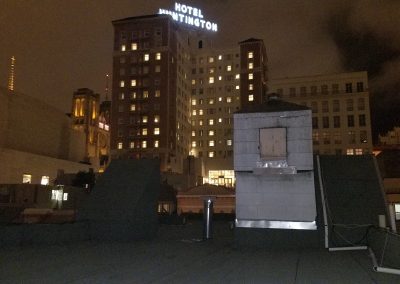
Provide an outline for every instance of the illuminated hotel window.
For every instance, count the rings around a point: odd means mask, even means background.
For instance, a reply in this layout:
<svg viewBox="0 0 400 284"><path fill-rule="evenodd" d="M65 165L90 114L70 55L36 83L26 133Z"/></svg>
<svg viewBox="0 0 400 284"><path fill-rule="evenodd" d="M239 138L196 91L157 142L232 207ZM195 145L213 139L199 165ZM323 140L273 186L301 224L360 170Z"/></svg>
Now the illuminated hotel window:
<svg viewBox="0 0 400 284"><path fill-rule="evenodd" d="M209 140L208 146L213 147L215 146L215 141L213 140Z"/></svg>
<svg viewBox="0 0 400 284"><path fill-rule="evenodd" d="M248 79L251 80L253 80L253 73L249 73L248 75Z"/></svg>
<svg viewBox="0 0 400 284"><path fill-rule="evenodd" d="M231 71L232 70L232 66L231 65L227 65L226 67L226 71Z"/></svg>
<svg viewBox="0 0 400 284"><path fill-rule="evenodd" d="M222 101L222 97L219 97L218 100L219 101L221 102Z"/></svg>
<svg viewBox="0 0 400 284"><path fill-rule="evenodd" d="M214 151L209 151L208 153L208 157L211 158L213 158L215 153Z"/></svg>
<svg viewBox="0 0 400 284"><path fill-rule="evenodd" d="M221 81L222 80L222 76L218 76L218 80Z"/></svg>
<svg viewBox="0 0 400 284"><path fill-rule="evenodd" d="M214 74L215 70L215 68L209 68L209 74Z"/></svg>
<svg viewBox="0 0 400 284"><path fill-rule="evenodd" d="M68 193L63 193L63 201L67 201L68 199Z"/></svg>
<svg viewBox="0 0 400 284"><path fill-rule="evenodd" d="M133 111L137 110L136 109L136 105L135 104L131 104L130 106L130 110Z"/></svg>
<svg viewBox="0 0 400 284"><path fill-rule="evenodd" d="M143 91L143 98L147 98L146 99L149 97L149 92L147 91Z"/></svg>
<svg viewBox="0 0 400 284"><path fill-rule="evenodd" d="M193 148L196 148L197 144L196 145L196 141L192 141L191 145L192 145Z"/></svg>
<svg viewBox="0 0 400 284"><path fill-rule="evenodd" d="M161 60L161 53L156 53L155 59L157 60Z"/></svg>
<svg viewBox="0 0 400 284"><path fill-rule="evenodd" d="M253 90L253 84L249 84L249 85L248 89L251 90Z"/></svg>
<svg viewBox="0 0 400 284"><path fill-rule="evenodd" d="M196 105L197 102L196 99L192 99L192 100L191 104L194 105Z"/></svg>
<svg viewBox="0 0 400 284"><path fill-rule="evenodd" d="M192 115L195 116L197 115L197 110L193 109L195 110L192 110Z"/></svg>
<svg viewBox="0 0 400 284"><path fill-rule="evenodd" d="M159 115L155 115L154 118L154 123L159 123L160 121L160 116Z"/></svg>
<svg viewBox="0 0 400 284"><path fill-rule="evenodd" d="M199 125L202 126L203 124L203 120L199 120Z"/></svg>
<svg viewBox="0 0 400 284"><path fill-rule="evenodd" d="M349 155L354 155L354 149L347 149L346 154Z"/></svg>
<svg viewBox="0 0 400 284"><path fill-rule="evenodd" d="M240 79L240 74L236 74L235 77L235 79Z"/></svg>
<svg viewBox="0 0 400 284"><path fill-rule="evenodd" d="M144 61L149 61L149 54L144 54Z"/></svg>
<svg viewBox="0 0 400 284"><path fill-rule="evenodd" d="M131 95L131 99L136 99L137 97L137 93L136 92L132 92Z"/></svg>
<svg viewBox="0 0 400 284"><path fill-rule="evenodd" d="M131 81L131 86L136 86L136 80L134 79L132 80Z"/></svg>
<svg viewBox="0 0 400 284"><path fill-rule="evenodd" d="M222 55L218 55L218 60L222 60Z"/></svg>
<svg viewBox="0 0 400 284"><path fill-rule="evenodd" d="M251 59L253 58L253 52L251 51L249 52L248 53L248 58Z"/></svg>
<svg viewBox="0 0 400 284"><path fill-rule="evenodd" d="M209 136L214 136L215 133L214 130L209 130L208 133Z"/></svg>
<svg viewBox="0 0 400 284"><path fill-rule="evenodd" d="M203 115L203 109L200 109L199 111L199 115Z"/></svg>
<svg viewBox="0 0 400 284"><path fill-rule="evenodd" d="M248 95L248 101L254 101L254 96L255 95L252 94Z"/></svg>
<svg viewBox="0 0 400 284"><path fill-rule="evenodd" d="M123 143L122 142L118 142L117 147L117 149L123 149Z"/></svg>
<svg viewBox="0 0 400 284"><path fill-rule="evenodd" d="M222 123L223 119L222 118L218 118L218 122L221 123Z"/></svg>
<svg viewBox="0 0 400 284"><path fill-rule="evenodd" d="M209 77L209 83L212 84L214 83L214 77Z"/></svg>
<svg viewBox="0 0 400 284"><path fill-rule="evenodd" d="M154 128L154 135L159 135L160 133L160 129L158 128Z"/></svg>
<svg viewBox="0 0 400 284"><path fill-rule="evenodd" d="M155 72L158 73L161 71L161 66L160 65L156 65L155 68Z"/></svg>
<svg viewBox="0 0 400 284"><path fill-rule="evenodd" d="M154 142L154 148L159 148L159 142L160 141L156 140Z"/></svg>
<svg viewBox="0 0 400 284"><path fill-rule="evenodd" d="M214 125L214 119L209 119L209 125Z"/></svg>
<svg viewBox="0 0 400 284"><path fill-rule="evenodd" d="M191 82L193 86L194 85L196 84L196 80L194 79L193 78Z"/></svg>
<svg viewBox="0 0 400 284"><path fill-rule="evenodd" d="M120 81L120 87L124 87L125 86L125 82L123 81L124 80Z"/></svg>
<svg viewBox="0 0 400 284"><path fill-rule="evenodd" d="M214 99L212 98L209 99L209 103L210 105L214 104Z"/></svg>
<svg viewBox="0 0 400 284"><path fill-rule="evenodd" d="M358 148L355 149L355 154L358 155L362 155L363 153L362 149Z"/></svg>
<svg viewBox="0 0 400 284"><path fill-rule="evenodd" d="M122 45L121 46L121 51L125 51L126 49L126 45L124 44Z"/></svg>
<svg viewBox="0 0 400 284"><path fill-rule="evenodd" d="M124 93L120 93L118 97L119 97L119 100L123 100L124 98Z"/></svg>
<svg viewBox="0 0 400 284"><path fill-rule="evenodd" d="M147 128L143 128L142 131L142 135L145 136L147 135Z"/></svg>
<svg viewBox="0 0 400 284"><path fill-rule="evenodd" d="M232 146L232 141L233 140L229 139L227 140L226 141L226 145L228 146Z"/></svg>
<svg viewBox="0 0 400 284"><path fill-rule="evenodd" d="M42 176L41 179L41 183L39 184L44 185L49 185L49 176Z"/></svg>
<svg viewBox="0 0 400 284"><path fill-rule="evenodd" d="M192 134L191 135L192 137L196 136L196 131L192 130Z"/></svg>
<svg viewBox="0 0 400 284"><path fill-rule="evenodd" d="M155 93L155 97L160 97L160 90L156 90Z"/></svg>
<svg viewBox="0 0 400 284"><path fill-rule="evenodd" d="M235 87L236 90L239 90L240 88L239 84L238 86L237 84Z"/></svg>
<svg viewBox="0 0 400 284"><path fill-rule="evenodd" d="M138 47L137 43L131 43L131 50L137 50L137 46Z"/></svg>
<svg viewBox="0 0 400 284"><path fill-rule="evenodd" d="M232 96L231 98L230 96L226 98L226 102L228 103L231 103L232 101Z"/></svg>
<svg viewBox="0 0 400 284"><path fill-rule="evenodd" d="M130 143L130 147L131 149L135 147L135 144L132 140Z"/></svg>
<svg viewBox="0 0 400 284"><path fill-rule="evenodd" d="M253 65L254 66L252 62L251 61L248 65L248 69L253 69Z"/></svg>
<svg viewBox="0 0 400 284"><path fill-rule="evenodd" d="M208 59L209 64L210 63L213 63L214 61L214 57L211 57L211 55Z"/></svg>
<svg viewBox="0 0 400 284"><path fill-rule="evenodd" d="M142 116L142 123L147 123L148 121L148 117L146 116Z"/></svg>
<svg viewBox="0 0 400 284"><path fill-rule="evenodd" d="M141 144L142 148L147 148L147 141L145 140L143 141L142 142L142 146Z"/></svg>
<svg viewBox="0 0 400 284"><path fill-rule="evenodd" d="M23 178L22 183L31 183L32 177L32 175L28 174L23 174Z"/></svg>

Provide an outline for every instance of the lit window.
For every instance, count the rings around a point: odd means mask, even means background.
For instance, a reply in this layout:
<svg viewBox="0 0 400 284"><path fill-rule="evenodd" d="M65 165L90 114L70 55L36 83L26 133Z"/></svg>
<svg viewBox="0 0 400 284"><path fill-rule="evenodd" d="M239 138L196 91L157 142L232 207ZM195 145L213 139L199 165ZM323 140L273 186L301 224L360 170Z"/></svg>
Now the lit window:
<svg viewBox="0 0 400 284"><path fill-rule="evenodd" d="M222 60L222 55L218 55L218 60Z"/></svg>
<svg viewBox="0 0 400 284"><path fill-rule="evenodd" d="M220 103L222 101L222 97L219 97L218 100Z"/></svg>
<svg viewBox="0 0 400 284"><path fill-rule="evenodd" d="M155 97L160 97L160 90L156 90L155 93Z"/></svg>
<svg viewBox="0 0 400 284"><path fill-rule="evenodd" d="M192 100L191 104L194 105L198 104L197 103L196 99L192 99Z"/></svg>
<svg viewBox="0 0 400 284"><path fill-rule="evenodd" d="M253 73L249 73L248 75L248 79L251 80L253 80Z"/></svg>
<svg viewBox="0 0 400 284"><path fill-rule="evenodd" d="M223 119L222 118L218 118L218 122L221 123L222 123Z"/></svg>
<svg viewBox="0 0 400 284"><path fill-rule="evenodd" d="M355 154L358 155L362 155L363 154L363 150L359 148L356 148L355 150Z"/></svg>
<svg viewBox="0 0 400 284"><path fill-rule="evenodd" d="M148 117L146 116L142 116L142 121L143 123L147 123L148 121Z"/></svg>
<svg viewBox="0 0 400 284"><path fill-rule="evenodd" d="M236 90L239 90L240 88L239 84L238 86L237 84L235 87Z"/></svg>
<svg viewBox="0 0 400 284"><path fill-rule="evenodd" d="M208 146L213 147L215 146L215 141L214 140L210 140L208 144Z"/></svg>
<svg viewBox="0 0 400 284"><path fill-rule="evenodd" d="M160 133L160 128L154 128L154 135L159 135Z"/></svg>
<svg viewBox="0 0 400 284"><path fill-rule="evenodd" d="M254 101L254 95L252 94L251 93L248 97L248 101Z"/></svg>
<svg viewBox="0 0 400 284"><path fill-rule="evenodd" d="M132 87L136 86L136 80L134 79L132 80L131 81L131 86L134 86Z"/></svg>
<svg viewBox="0 0 400 284"><path fill-rule="evenodd" d="M218 76L218 80L221 81L222 80L222 76Z"/></svg>
<svg viewBox="0 0 400 284"><path fill-rule="evenodd" d="M230 96L226 98L226 102L228 103L231 103L232 101L232 96L231 98Z"/></svg>
<svg viewBox="0 0 400 284"><path fill-rule="evenodd" d="M194 85L196 84L196 80L194 79L193 78L191 82L193 86Z"/></svg>
<svg viewBox="0 0 400 284"><path fill-rule="evenodd" d="M215 157L214 156L214 151L209 151L208 153L208 157L211 158Z"/></svg>
<svg viewBox="0 0 400 284"><path fill-rule="evenodd" d="M253 69L253 65L254 66L252 62L251 61L248 65L248 69Z"/></svg>
<svg viewBox="0 0 400 284"><path fill-rule="evenodd" d="M145 53L147 54L144 54L144 61L149 61L149 54Z"/></svg>
<svg viewBox="0 0 400 284"><path fill-rule="evenodd" d="M137 50L137 46L138 47L137 43L131 43L131 50Z"/></svg>
<svg viewBox="0 0 400 284"><path fill-rule="evenodd" d="M154 142L154 148L159 148L159 142L160 141L156 140Z"/></svg>
<svg viewBox="0 0 400 284"><path fill-rule="evenodd" d="M142 131L142 135L145 136L146 136L148 132L147 129L148 128L143 128Z"/></svg>
<svg viewBox="0 0 400 284"><path fill-rule="evenodd" d="M143 141L142 142L142 146L141 144L142 148L147 148L147 141L145 140Z"/></svg>
<svg viewBox="0 0 400 284"><path fill-rule="evenodd" d="M202 126L203 124L203 120L199 120L199 125Z"/></svg>
<svg viewBox="0 0 400 284"><path fill-rule="evenodd" d="M132 92L131 95L131 99L136 99L137 97L137 93L136 92Z"/></svg>
<svg viewBox="0 0 400 284"><path fill-rule="evenodd" d="M192 144L192 148L196 148L197 144L196 141L192 141L191 146Z"/></svg>
<svg viewBox="0 0 400 284"><path fill-rule="evenodd" d="M232 146L232 141L233 140L229 139L227 140L226 141L226 145L228 146Z"/></svg>
<svg viewBox="0 0 400 284"><path fill-rule="evenodd" d="M63 201L67 201L68 199L68 193L63 193Z"/></svg>
<svg viewBox="0 0 400 284"><path fill-rule="evenodd" d="M123 143L122 142L118 142L117 147L117 149L123 149Z"/></svg>
<svg viewBox="0 0 400 284"><path fill-rule="evenodd" d="M154 118L154 123L159 123L160 121L160 116L159 115L155 115Z"/></svg>
<svg viewBox="0 0 400 284"><path fill-rule="evenodd" d="M125 82L124 81L120 81L120 87L124 87L125 86Z"/></svg>
<svg viewBox="0 0 400 284"><path fill-rule="evenodd" d="M161 60L161 53L157 52L159 53L156 53L155 59L157 60Z"/></svg>
<svg viewBox="0 0 400 284"><path fill-rule="evenodd" d="M208 133L209 136L214 136L215 133L214 130L209 130Z"/></svg>
<svg viewBox="0 0 400 284"><path fill-rule="evenodd" d="M208 60L209 63L213 63L214 61L214 57L209 57Z"/></svg>
<svg viewBox="0 0 400 284"><path fill-rule="evenodd" d="M191 132L192 137L196 136L196 131L192 130L192 134Z"/></svg>
<svg viewBox="0 0 400 284"><path fill-rule="evenodd" d="M252 51L251 51L249 52L248 53L248 58L251 59L252 59L254 55Z"/></svg>
<svg viewBox="0 0 400 284"><path fill-rule="evenodd" d="M130 147L132 150L135 146L135 144L132 140L130 143Z"/></svg>
<svg viewBox="0 0 400 284"><path fill-rule="evenodd" d="M253 84L249 84L249 85L248 89L251 90L253 90Z"/></svg>
<svg viewBox="0 0 400 284"><path fill-rule="evenodd" d="M232 70L232 66L231 65L227 65L226 67L226 71L231 71Z"/></svg>
<svg viewBox="0 0 400 284"><path fill-rule="evenodd" d="M215 68L209 68L209 72L210 74L214 74L215 70Z"/></svg>
<svg viewBox="0 0 400 284"><path fill-rule="evenodd" d="M119 99L122 100L124 99L124 93L120 93L119 95Z"/></svg>
<svg viewBox="0 0 400 284"><path fill-rule="evenodd" d="M146 99L149 97L149 92L147 91L143 91L143 98L147 98Z"/></svg>
<svg viewBox="0 0 400 284"><path fill-rule="evenodd" d="M240 74L236 74L235 77L235 79L240 79Z"/></svg>
<svg viewBox="0 0 400 284"><path fill-rule="evenodd" d="M209 83L212 84L214 83L214 77L209 77Z"/></svg>
<svg viewBox="0 0 400 284"><path fill-rule="evenodd" d="M135 104L131 104L130 106L130 110L133 111L137 110L136 109L136 105Z"/></svg>
<svg viewBox="0 0 400 284"><path fill-rule="evenodd" d="M41 183L39 184L44 185L49 185L49 176L42 176L41 179Z"/></svg>
<svg viewBox="0 0 400 284"><path fill-rule="evenodd" d="M122 45L121 46L121 51L125 51L126 49L126 45L124 44Z"/></svg>
<svg viewBox="0 0 400 284"><path fill-rule="evenodd" d="M197 110L193 109L195 110L192 110L192 115L195 116L197 115Z"/></svg>
<svg viewBox="0 0 400 284"><path fill-rule="evenodd" d="M214 125L214 119L209 119L209 125Z"/></svg>
<svg viewBox="0 0 400 284"><path fill-rule="evenodd" d="M347 149L346 154L349 155L354 155L354 149Z"/></svg>
<svg viewBox="0 0 400 284"><path fill-rule="evenodd" d="M203 115L203 109L200 109L199 111L199 115Z"/></svg>
<svg viewBox="0 0 400 284"><path fill-rule="evenodd" d="M214 99L212 97L210 100L209 98L209 103L210 105L214 104Z"/></svg>

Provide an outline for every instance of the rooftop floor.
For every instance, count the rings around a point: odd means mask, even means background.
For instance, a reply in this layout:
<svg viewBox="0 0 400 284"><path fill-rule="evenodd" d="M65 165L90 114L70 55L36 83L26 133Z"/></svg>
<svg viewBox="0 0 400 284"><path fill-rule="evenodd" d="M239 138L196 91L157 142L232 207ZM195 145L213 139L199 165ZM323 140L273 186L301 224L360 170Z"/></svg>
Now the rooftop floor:
<svg viewBox="0 0 400 284"><path fill-rule="evenodd" d="M0 248L0 283L7 283L400 283L400 276L374 272L367 251L355 251L329 252L324 249L268 249L237 247L234 242L234 231L230 229L227 221L218 221L214 223L214 240L200 241L202 234L201 222L195 221L184 226L161 225L156 240L125 243L104 243L86 242L61 246L37 246Z"/></svg>

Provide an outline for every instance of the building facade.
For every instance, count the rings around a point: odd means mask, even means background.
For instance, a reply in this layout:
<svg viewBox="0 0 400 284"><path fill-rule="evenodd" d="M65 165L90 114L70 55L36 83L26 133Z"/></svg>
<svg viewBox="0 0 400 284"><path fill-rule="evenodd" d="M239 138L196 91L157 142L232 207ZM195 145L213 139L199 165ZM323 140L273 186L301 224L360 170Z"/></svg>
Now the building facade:
<svg viewBox="0 0 400 284"><path fill-rule="evenodd" d="M270 91L277 93L283 100L310 107L313 114L312 120L313 126L313 151L317 154L330 154L359 155L372 153L371 121L369 99L368 79L367 72L351 72L329 75L322 75L292 78L274 79L270 81Z"/></svg>

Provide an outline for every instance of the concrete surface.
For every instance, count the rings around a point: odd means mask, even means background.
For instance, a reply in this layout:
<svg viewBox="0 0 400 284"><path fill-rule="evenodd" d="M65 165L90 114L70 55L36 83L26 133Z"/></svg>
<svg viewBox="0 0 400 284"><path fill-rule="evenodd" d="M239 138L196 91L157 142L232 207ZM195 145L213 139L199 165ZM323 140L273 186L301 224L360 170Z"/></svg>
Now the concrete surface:
<svg viewBox="0 0 400 284"><path fill-rule="evenodd" d="M330 253L323 249L284 249L280 248L258 249L236 246L233 241L234 231L229 229L229 223L225 221L215 222L214 239L206 242L198 241L201 237L202 227L199 221L182 226L170 226L164 225L160 227L158 238L152 241L108 243L86 242L61 246L36 246L4 248L0 249L0 283L197 283L400 283L400 276L372 272L372 265L366 251Z"/></svg>

